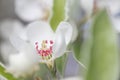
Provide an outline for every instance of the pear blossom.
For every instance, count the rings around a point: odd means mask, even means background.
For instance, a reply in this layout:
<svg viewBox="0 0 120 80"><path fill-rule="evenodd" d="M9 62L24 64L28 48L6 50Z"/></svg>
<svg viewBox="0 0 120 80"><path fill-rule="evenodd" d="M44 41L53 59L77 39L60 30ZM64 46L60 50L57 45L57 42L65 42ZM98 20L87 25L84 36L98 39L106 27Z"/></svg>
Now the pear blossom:
<svg viewBox="0 0 120 80"><path fill-rule="evenodd" d="M61 22L58 27L56 31L57 32L53 32L53 31L48 23L43 21L36 21L34 22L29 24L26 29L27 41L21 38L18 34L14 34L10 36L10 41L12 45L16 50L17 52L9 56L8 61L9 65L5 66L8 72L12 73L15 77L18 77L27 75L28 73L32 73L38 69L38 67L36 68L39 62L46 63L50 63L48 62L52 61L57 58L63 55L71 39L72 33L72 28L70 24L66 22Z"/></svg>
<svg viewBox="0 0 120 80"><path fill-rule="evenodd" d="M20 18L24 21L30 22L33 21L40 19L48 19L48 16L49 18L52 13L53 0L15 0L15 11L18 17Z"/></svg>
<svg viewBox="0 0 120 80"><path fill-rule="evenodd" d="M26 33L25 29L27 29L17 20L10 19L6 19L1 22L0 27L1 35L3 39L3 41L1 41L0 48L0 56L2 57L0 65L2 64L5 68L7 72L11 73L16 77L27 76L25 75L31 74L37 70L39 69L38 64L38 60L37 55L33 54L34 50L33 52L30 45L29 47L30 44L29 44L24 41L27 41ZM19 45L15 46L16 42L16 40L18 41ZM13 35L18 35L13 37L15 38L13 38L12 39ZM10 39L9 41L9 37L11 37Z"/></svg>
<svg viewBox="0 0 120 80"><path fill-rule="evenodd" d="M46 62L44 63L51 61L52 61L57 58L63 55L71 39L72 35L72 27L69 23L65 22L61 22L58 26L56 31L54 32L51 28L49 24L43 21L36 21L34 22L29 24L27 29L27 33L28 39L30 42L34 47L34 48L36 51L40 59L38 60L41 62Z"/></svg>
<svg viewBox="0 0 120 80"><path fill-rule="evenodd" d="M33 73L39 69L38 63L38 59L39 59L37 55L32 53L34 53L34 50L32 46L24 41L25 40L20 39L18 36L14 36L14 38L11 37L11 42L13 46L16 50L17 52L13 54L10 55L8 59L8 63L10 63L4 67L6 67L6 71L14 75L14 77L25 77L25 76L33 74ZM19 42L19 46L18 44Z"/></svg>

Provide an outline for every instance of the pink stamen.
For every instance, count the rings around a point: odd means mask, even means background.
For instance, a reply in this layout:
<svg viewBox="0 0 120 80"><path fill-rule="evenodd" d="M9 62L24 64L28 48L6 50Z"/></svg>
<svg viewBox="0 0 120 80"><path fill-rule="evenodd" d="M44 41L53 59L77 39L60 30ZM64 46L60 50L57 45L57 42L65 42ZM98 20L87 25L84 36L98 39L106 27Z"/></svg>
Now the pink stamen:
<svg viewBox="0 0 120 80"><path fill-rule="evenodd" d="M52 49L53 45L53 41L51 39L49 42L50 46L48 47L43 47L39 49L38 42L35 43L36 47L36 49L39 55L44 57L45 56L51 55L53 53ZM43 42L41 45L47 45L48 43L48 41L46 39L44 44Z"/></svg>
<svg viewBox="0 0 120 80"><path fill-rule="evenodd" d="M38 42L35 42L35 45L38 45Z"/></svg>
<svg viewBox="0 0 120 80"><path fill-rule="evenodd" d="M50 40L50 44L53 44L53 42L54 41Z"/></svg>

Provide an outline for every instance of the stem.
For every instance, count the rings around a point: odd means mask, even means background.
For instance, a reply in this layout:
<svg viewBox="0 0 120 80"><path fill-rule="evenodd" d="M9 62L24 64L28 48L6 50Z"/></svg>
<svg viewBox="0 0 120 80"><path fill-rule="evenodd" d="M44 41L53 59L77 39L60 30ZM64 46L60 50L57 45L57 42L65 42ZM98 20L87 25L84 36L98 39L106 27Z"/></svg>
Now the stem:
<svg viewBox="0 0 120 80"><path fill-rule="evenodd" d="M50 64L47 64L48 67L50 72L53 79L54 80L58 80L57 77L56 73L57 74L56 64L54 61Z"/></svg>
<svg viewBox="0 0 120 80"><path fill-rule="evenodd" d="M54 61L54 65L52 71L53 79L56 80L57 80L57 74L56 63Z"/></svg>

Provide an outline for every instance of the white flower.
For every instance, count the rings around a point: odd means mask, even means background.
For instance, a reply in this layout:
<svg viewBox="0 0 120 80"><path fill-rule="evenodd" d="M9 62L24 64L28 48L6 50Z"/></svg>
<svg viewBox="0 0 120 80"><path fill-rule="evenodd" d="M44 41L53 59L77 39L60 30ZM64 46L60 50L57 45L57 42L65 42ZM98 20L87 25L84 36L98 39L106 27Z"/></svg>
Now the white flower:
<svg viewBox="0 0 120 80"><path fill-rule="evenodd" d="M34 50L33 52L30 45L29 47L30 44L28 44L24 41L27 41L26 33L25 29L21 23L19 21L11 19L6 19L2 21L0 25L1 37L2 35L3 40L0 45L0 56L2 57L3 63L1 63L6 69L6 71L11 73L16 77L24 76L28 74L30 74L34 71L35 71L37 66L38 60L37 56L35 54L33 55ZM11 38L11 44L9 40L9 39L10 35L12 39ZM19 42L19 45L15 46L16 44L16 39L18 44ZM12 38L14 34L15 35L18 35L13 37L15 38Z"/></svg>
<svg viewBox="0 0 120 80"><path fill-rule="evenodd" d="M38 66L38 61L39 59L37 55L38 54L34 54L35 51L31 45L27 43L23 40L16 36L15 35L13 39L11 36L11 40L12 44L16 50L17 52L13 54L10 55L8 59L8 63L10 63L6 66L7 72L13 73L12 74L16 77L25 77L27 75L31 74L40 68Z"/></svg>
<svg viewBox="0 0 120 80"><path fill-rule="evenodd" d="M28 37L28 38L32 44L36 49L38 55L40 59L40 62L47 62L55 59L63 55L66 49L66 48L70 41L72 36L72 27L69 23L65 22L62 22L59 24L57 29L56 32L53 32L53 31L48 23L41 21L37 21L35 22L34 22L28 25L27 33Z"/></svg>
<svg viewBox="0 0 120 80"><path fill-rule="evenodd" d="M45 19L49 17L50 17L50 15L52 8L53 4L53 0L48 0L50 1L46 0L15 0L15 11L16 13L22 20L30 22L28 21L32 21L40 19Z"/></svg>
<svg viewBox="0 0 120 80"><path fill-rule="evenodd" d="M17 51L17 53L15 54L10 55L9 60L9 64L6 68L8 72L12 73L12 74L17 77L27 74L25 73L30 73L30 71L35 71L34 67L40 62L42 62L46 63L55 59L63 55L69 42L70 42L72 34L72 29L71 25L66 22L61 22L58 27L55 33L53 32L51 28L47 22L39 21L35 21L37 22L30 23L27 27L27 33L28 39L27 41L22 39L19 35L13 34L10 38L10 40L12 44ZM39 52L42 51L44 52Z"/></svg>

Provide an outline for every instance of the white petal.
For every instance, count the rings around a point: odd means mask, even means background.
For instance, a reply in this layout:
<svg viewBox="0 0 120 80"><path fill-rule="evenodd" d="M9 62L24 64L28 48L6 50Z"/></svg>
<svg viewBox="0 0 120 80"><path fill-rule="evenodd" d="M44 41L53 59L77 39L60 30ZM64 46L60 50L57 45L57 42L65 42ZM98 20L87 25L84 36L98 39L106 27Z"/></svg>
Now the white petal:
<svg viewBox="0 0 120 80"><path fill-rule="evenodd" d="M73 30L71 25L67 22L61 22L58 27L56 31L57 33L57 31L61 31L64 35L66 43L66 45L68 45L72 37L72 34Z"/></svg>
<svg viewBox="0 0 120 80"><path fill-rule="evenodd" d="M42 2L48 6L50 7L48 8L52 8L53 6L53 0L41 0L41 2Z"/></svg>
<svg viewBox="0 0 120 80"><path fill-rule="evenodd" d="M16 14L23 20L26 21L32 21L44 18L46 14L49 14L45 11L48 10L49 11L48 7L49 8L51 7L49 6L48 5L48 4L41 0L15 0L15 10Z"/></svg>
<svg viewBox="0 0 120 80"><path fill-rule="evenodd" d="M78 31L79 31L76 24L74 22L70 21L70 22L72 26L73 31L72 32L72 38L70 42L73 43L76 39L78 35Z"/></svg>
<svg viewBox="0 0 120 80"><path fill-rule="evenodd" d="M16 51L14 47L9 43L11 42L5 42L7 41L3 42L0 44L0 55L2 58L4 62L8 62L8 57L12 54L16 53Z"/></svg>
<svg viewBox="0 0 120 80"><path fill-rule="evenodd" d="M27 44L27 43L18 36L15 34L14 34L10 36L10 41L13 46L15 46L13 47L17 49L15 50L21 51L22 50L23 51L25 47Z"/></svg>
<svg viewBox="0 0 120 80"><path fill-rule="evenodd" d="M27 34L29 40L34 44L36 43L34 42L40 42L44 40L52 40L54 35L54 34L50 26L47 22L39 21L35 21L37 22L34 22L28 25Z"/></svg>
<svg viewBox="0 0 120 80"><path fill-rule="evenodd" d="M17 52L19 53L13 54L12 53L8 59L9 59L9 64L7 68L8 72L12 73L14 76L20 76L30 72L31 71L33 71L35 66L39 63L39 56L37 54L35 49L31 44L27 43L26 44L28 45L23 45L23 46L20 44L24 44L20 42L22 41L18 40L20 41L16 40L20 43L15 42L17 43L13 46L21 45L19 46L22 46L20 48L22 49Z"/></svg>
<svg viewBox="0 0 120 80"><path fill-rule="evenodd" d="M120 18L119 17L117 18L112 18L113 24L116 30L116 31L120 33Z"/></svg>
<svg viewBox="0 0 120 80"><path fill-rule="evenodd" d="M66 45L64 35L61 31L58 31L55 36L55 38L53 48L53 57L54 59L59 57L63 55L66 49Z"/></svg>
<svg viewBox="0 0 120 80"><path fill-rule="evenodd" d="M17 34L20 38L27 41L26 28L22 26L21 27L16 25L13 29L13 34Z"/></svg>
<svg viewBox="0 0 120 80"><path fill-rule="evenodd" d="M23 28L23 27L22 23L17 20L10 19L6 19L2 21L1 20L0 27L0 34L2 37L2 38L7 40L12 33L14 32L17 34L21 33L21 32ZM16 28L16 29L15 30L15 28ZM15 32L15 31L16 31L17 32Z"/></svg>
<svg viewBox="0 0 120 80"><path fill-rule="evenodd" d="M34 65L35 67L37 63L33 61L35 59L31 59L26 55L24 54L26 53L16 53L18 54L14 54L9 57L9 66L7 66L7 71L11 73L15 76L19 76L18 77L25 74L31 72L29 71L33 71L34 67Z"/></svg>
<svg viewBox="0 0 120 80"><path fill-rule="evenodd" d="M119 10L120 8L120 1L118 0L111 0L113 1L109 1L107 2L108 6L109 9L112 15L114 15L120 12Z"/></svg>

